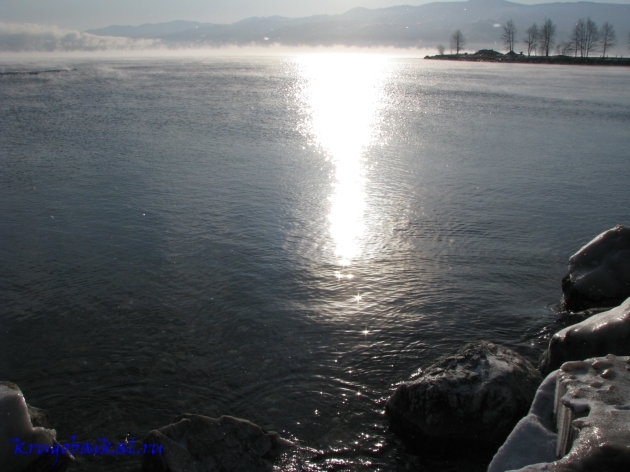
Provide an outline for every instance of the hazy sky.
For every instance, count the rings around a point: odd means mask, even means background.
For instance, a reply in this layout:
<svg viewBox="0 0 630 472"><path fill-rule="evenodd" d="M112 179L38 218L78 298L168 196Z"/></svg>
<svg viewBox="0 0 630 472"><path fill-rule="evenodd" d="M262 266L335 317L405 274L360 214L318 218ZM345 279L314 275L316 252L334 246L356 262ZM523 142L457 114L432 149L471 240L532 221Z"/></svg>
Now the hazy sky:
<svg viewBox="0 0 630 472"><path fill-rule="evenodd" d="M280 15L292 17L308 16L318 14L332 14L341 13L358 6L374 8L405 4L418 5L430 2L424 1L407 2L403 0L207 0L0 0L0 23L37 23L81 30L106 26L114 24L131 25L164 22L178 19L220 23L229 23L253 16L265 16ZM535 0L520 0L516 3L534 4L548 2ZM630 4L630 0L608 0L608 3L617 3Z"/></svg>

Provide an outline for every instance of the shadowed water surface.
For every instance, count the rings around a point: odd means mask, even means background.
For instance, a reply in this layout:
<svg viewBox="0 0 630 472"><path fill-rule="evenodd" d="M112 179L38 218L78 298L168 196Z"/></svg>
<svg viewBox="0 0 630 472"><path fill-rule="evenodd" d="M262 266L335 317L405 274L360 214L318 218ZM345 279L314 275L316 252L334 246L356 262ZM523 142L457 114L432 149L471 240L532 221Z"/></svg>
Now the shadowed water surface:
<svg viewBox="0 0 630 472"><path fill-rule="evenodd" d="M56 74L13 74L0 76L0 377L20 384L30 404L49 410L60 439L139 438L183 412L244 417L322 453L283 457L283 467L316 470L388 470L431 467L407 455L388 430L382 407L398 381L470 341L486 339L508 345L535 361L545 346L544 328L552 323L568 257L591 238L618 223L629 224L630 83L627 70L588 67L437 63L370 56L315 55L289 58L169 60L49 61L45 63L1 63L0 71L67 70ZM73 470L117 471L137 469L137 458L79 458Z"/></svg>

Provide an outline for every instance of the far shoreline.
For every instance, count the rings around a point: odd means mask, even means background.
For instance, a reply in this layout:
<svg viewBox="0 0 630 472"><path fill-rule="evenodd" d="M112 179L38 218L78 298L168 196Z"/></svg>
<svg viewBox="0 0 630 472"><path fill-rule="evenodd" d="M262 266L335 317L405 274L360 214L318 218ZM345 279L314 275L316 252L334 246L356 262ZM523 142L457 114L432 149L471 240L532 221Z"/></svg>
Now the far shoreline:
<svg viewBox="0 0 630 472"><path fill-rule="evenodd" d="M606 57L575 57L563 55L547 56L530 56L522 54L517 54L513 52L505 54L492 50L483 49L471 54L467 53L453 54L443 54L432 56L425 56L424 59L433 60L480 62L514 63L525 64L546 64L569 65L619 66L630 66L630 58Z"/></svg>

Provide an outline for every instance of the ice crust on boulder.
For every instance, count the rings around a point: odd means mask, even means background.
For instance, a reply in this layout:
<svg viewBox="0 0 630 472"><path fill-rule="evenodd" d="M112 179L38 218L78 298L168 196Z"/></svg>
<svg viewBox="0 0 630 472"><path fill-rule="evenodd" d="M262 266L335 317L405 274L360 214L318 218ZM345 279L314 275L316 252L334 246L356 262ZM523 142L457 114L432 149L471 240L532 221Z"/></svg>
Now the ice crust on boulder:
<svg viewBox="0 0 630 472"><path fill-rule="evenodd" d="M444 357L408 382L400 385L386 403L386 412L395 431L403 437L410 433L417 437L424 446L444 444L452 448L452 441L489 447L494 447L503 442L514 426L527 413L542 378L532 364L517 353L505 347L484 341L467 345L455 355Z"/></svg>
<svg viewBox="0 0 630 472"><path fill-rule="evenodd" d="M554 407L558 432L556 455L564 455L560 459L553 462L533 464L517 470L520 472L546 471L553 472L606 472L630 470L630 357L619 357L609 355L604 358L597 358L565 363L557 373Z"/></svg>
<svg viewBox="0 0 630 472"><path fill-rule="evenodd" d="M558 435L555 431L553 420L557 371L548 375L538 389L528 415L520 420L505 442L497 452L489 465L488 472L503 472L507 470L518 469L534 463L552 462L556 460L556 448Z"/></svg>
<svg viewBox="0 0 630 472"><path fill-rule="evenodd" d="M579 323L568 327L558 332L551 338L548 349L544 354L541 363L541 372L546 373L559 368L565 362L606 355L611 353L617 355L630 355L630 297L616 308L594 315Z"/></svg>
<svg viewBox="0 0 630 472"><path fill-rule="evenodd" d="M170 425L151 431L144 441L145 445L153 444L162 446L162 452L158 454L143 454L142 472L218 472L239 471L264 472L272 471L274 466L267 460L282 449L292 446L290 442L283 439L275 432L268 432L249 421L228 416L222 416L218 419L192 414L184 414L177 417Z"/></svg>
<svg viewBox="0 0 630 472"><path fill-rule="evenodd" d="M564 295L564 304L567 309L573 311L578 311L594 307L609 307L617 305L630 296L630 227L620 225L599 235L583 247L569 259L569 271L562 281L562 288Z"/></svg>
<svg viewBox="0 0 630 472"><path fill-rule="evenodd" d="M12 439L17 438L26 444L38 444L50 446L54 444L56 431L32 426L27 404L21 391L17 385L10 382L0 382L0 472L19 472L29 467L28 471L51 470L65 470L67 464L62 468L53 468L49 465L56 459L53 455L41 457L36 454L15 454L16 443Z"/></svg>

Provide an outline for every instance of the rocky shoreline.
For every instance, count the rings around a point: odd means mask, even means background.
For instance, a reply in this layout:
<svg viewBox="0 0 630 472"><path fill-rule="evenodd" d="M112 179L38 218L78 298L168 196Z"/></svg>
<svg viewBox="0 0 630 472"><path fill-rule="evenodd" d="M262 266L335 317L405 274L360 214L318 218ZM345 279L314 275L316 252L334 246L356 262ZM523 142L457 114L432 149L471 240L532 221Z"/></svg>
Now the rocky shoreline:
<svg viewBox="0 0 630 472"><path fill-rule="evenodd" d="M424 59L433 60L480 62L489 62L512 63L535 64L575 65L608 66L630 66L630 58L604 57L575 57L562 55L550 56L529 56L522 54L511 53L503 54L499 52L491 50L481 50L471 54L467 53L455 54L445 54L430 56L425 56Z"/></svg>
<svg viewBox="0 0 630 472"><path fill-rule="evenodd" d="M453 444L458 444L459 454L484 448L497 451L496 444L503 443L490 464L489 472L522 471L567 471L588 470L611 471L630 469L630 429L630 357L617 357L630 355L630 227L618 226L599 235L569 259L569 273L562 280L564 309L571 314L574 309L584 310L575 318L584 320L555 333L542 357L539 367L540 373L526 360L507 348L484 341L470 344L454 355L445 357L398 387L387 403L386 411L393 429L397 434L431 446L432 450L447 458ZM442 451L433 444L445 446ZM548 375L544 382L540 374Z"/></svg>
<svg viewBox="0 0 630 472"><path fill-rule="evenodd" d="M405 443L424 454L441 460L452 456L455 448L458 456L484 455L490 463L489 472L522 471L613 471L630 469L630 327L630 227L616 226L593 239L569 259L569 272L562 280L564 309L579 322L557 332L552 338L537 368L513 350L487 341L472 342L453 355L445 356L399 385L384 407L392 430ZM274 470L274 459L282 452L296 445L246 420L223 416L217 419L193 414L182 414L169 425L152 431L143 441L142 472L267 471ZM64 472L73 461L74 445L59 445L56 440L56 432L46 424L44 412L28 406L18 386L9 382L0 382L0 469L9 472ZM118 445L124 452L141 454L142 449L126 443ZM36 442L42 451L16 454ZM15 440L15 451L10 442L19 436L24 445Z"/></svg>

